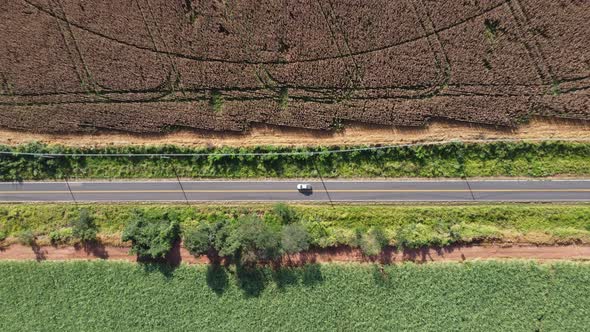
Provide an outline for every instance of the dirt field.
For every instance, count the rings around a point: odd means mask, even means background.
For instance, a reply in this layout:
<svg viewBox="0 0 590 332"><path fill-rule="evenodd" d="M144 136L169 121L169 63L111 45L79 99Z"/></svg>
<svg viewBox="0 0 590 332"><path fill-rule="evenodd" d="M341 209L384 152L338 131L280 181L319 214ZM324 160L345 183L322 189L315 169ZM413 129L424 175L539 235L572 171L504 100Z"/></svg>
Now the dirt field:
<svg viewBox="0 0 590 332"><path fill-rule="evenodd" d="M590 34L590 2L582 0L422 0L310 1L248 0L244 1L158 0L82 1L64 0L10 0L0 8L0 110L0 128L45 133L79 132L93 133L99 130L115 130L138 133L168 133L179 129L242 132L257 124L335 131L350 122L390 126L423 126L435 118L512 127L533 116L590 120L590 47L586 37ZM283 130L254 127L253 134L283 135ZM378 136L397 132L380 128L374 135ZM184 132L174 135L183 141L189 135ZM353 126L348 133L352 135L360 130Z"/></svg>
<svg viewBox="0 0 590 332"><path fill-rule="evenodd" d="M284 264L299 264L309 262L325 263L330 262L377 262L388 264L410 261L419 263L443 261L459 261L489 259L530 259L543 261L548 260L590 260L590 246L578 246L574 245L562 246L511 245L459 245L446 247L442 249L426 249L398 251L391 247L378 257L369 258L362 255L361 250L344 247L310 251L303 254L294 255L283 260ZM0 259L27 260L85 260L102 259L132 261L137 261L137 257L130 255L128 247L94 246L85 248L81 247L55 247L51 246L31 247L15 244L8 247L0 249ZM208 258L203 256L196 258L189 253L186 249L176 246L169 258L170 263L209 264Z"/></svg>
<svg viewBox="0 0 590 332"><path fill-rule="evenodd" d="M116 133L74 134L46 134L22 132L0 129L0 144L13 145L35 142L81 147L97 147L117 145L151 145L170 144L194 147L231 146L312 146L320 144L327 145L398 144L424 142L432 142L457 140L506 139L545 139L590 140L590 122L578 120L554 120L546 118L535 118L527 124L514 129L501 129L488 126L448 121L437 121L424 128L397 128L372 125L349 125L342 131L337 133L313 131L309 130L260 125L255 126L251 131L242 134L238 133L193 131L186 130L169 134L147 135Z"/></svg>

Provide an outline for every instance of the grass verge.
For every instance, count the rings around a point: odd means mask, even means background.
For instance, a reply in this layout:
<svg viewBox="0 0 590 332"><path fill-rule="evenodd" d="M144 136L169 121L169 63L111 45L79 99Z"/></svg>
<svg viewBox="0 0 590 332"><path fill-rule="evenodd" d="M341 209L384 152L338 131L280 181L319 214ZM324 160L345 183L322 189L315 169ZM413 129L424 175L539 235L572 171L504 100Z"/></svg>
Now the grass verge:
<svg viewBox="0 0 590 332"><path fill-rule="evenodd" d="M293 205L297 218L308 231L311 237L311 244L320 247L343 245L358 246L358 234L376 228L382 229L390 245L402 244L412 247L433 245L440 246L458 242L468 243L481 241L520 242L545 244L590 243L590 205L580 204L489 204L483 205L449 206L405 205L336 205L333 209L320 205ZM57 204L1 204L0 209L0 233L4 234L7 242L15 241L24 234L34 234L41 244L48 244L50 233L70 228L73 221L79 218L80 211L88 209L98 227L98 235L105 244L120 244L121 233L139 212L150 220L168 219L180 223L181 229L194 226L203 221L214 222L225 219L234 222L241 216L252 214L260 215L266 223L277 223L277 217L271 204L238 205L197 205L193 206L152 204L89 204L85 205Z"/></svg>
<svg viewBox="0 0 590 332"><path fill-rule="evenodd" d="M297 268L235 270L205 266L181 266L174 270L163 267L109 262L0 262L0 326L1 330L120 331L170 330L228 331L290 330L295 331L330 330L511 331L583 331L590 325L590 317L587 313L590 303L590 264L564 262L545 264L523 261L454 263L416 265L408 264L387 266L346 264L309 265Z"/></svg>
<svg viewBox="0 0 590 332"><path fill-rule="evenodd" d="M312 156L308 154L289 156L268 155L264 156L235 156L234 153L301 152L313 152L345 149L341 147L293 148L282 147L224 148L201 149L172 146L139 146L96 148L76 148L35 144L27 144L14 147L0 146L1 151L48 153L116 153L126 154L149 153L223 153L227 156L180 157L167 159L150 157L72 157L44 158L19 155L0 155L0 180L51 179L68 177L104 179L119 178L175 178L176 174L182 177L213 178L250 178L273 177L281 178L318 177L318 171L326 178L341 177L477 177L510 176L544 177L558 175L582 176L590 174L590 143L554 142L533 143L519 142L511 143L499 142L484 144L469 144L453 143L429 146L398 147L369 151L323 154Z"/></svg>

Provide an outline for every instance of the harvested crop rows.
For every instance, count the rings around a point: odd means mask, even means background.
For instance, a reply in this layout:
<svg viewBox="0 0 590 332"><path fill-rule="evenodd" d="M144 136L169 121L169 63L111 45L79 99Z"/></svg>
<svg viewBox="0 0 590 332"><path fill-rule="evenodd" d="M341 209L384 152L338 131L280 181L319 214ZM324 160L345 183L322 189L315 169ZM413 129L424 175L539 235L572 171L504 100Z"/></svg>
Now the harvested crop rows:
<svg viewBox="0 0 590 332"><path fill-rule="evenodd" d="M61 0L10 0L0 11L0 60L0 127L37 132L90 132L102 129L146 133L165 132L177 127L221 131L246 131L252 123L329 130L351 121L386 125L423 126L433 117L512 127L534 115L590 120L590 55L587 38L590 33L590 4L586 1L513 0L473 1L440 0L294 1L261 0L236 1L126 0L113 2Z"/></svg>

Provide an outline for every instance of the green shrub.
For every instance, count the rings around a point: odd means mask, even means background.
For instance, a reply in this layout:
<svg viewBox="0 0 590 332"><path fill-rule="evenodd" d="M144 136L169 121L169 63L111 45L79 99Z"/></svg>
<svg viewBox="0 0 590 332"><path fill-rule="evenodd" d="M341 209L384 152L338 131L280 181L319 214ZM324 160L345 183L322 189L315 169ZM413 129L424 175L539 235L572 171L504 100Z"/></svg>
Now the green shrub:
<svg viewBox="0 0 590 332"><path fill-rule="evenodd" d="M502 240L502 233L499 228L491 225L477 224L472 224L462 223L451 226L450 237L456 241L467 243L483 241L491 241Z"/></svg>
<svg viewBox="0 0 590 332"><path fill-rule="evenodd" d="M323 241L328 235L327 227L322 223L318 220L319 221L307 221L302 224L307 230L310 237L310 244L315 245L322 247L325 247Z"/></svg>
<svg viewBox="0 0 590 332"><path fill-rule="evenodd" d="M252 264L261 260L270 260L278 257L280 253L280 234L274 229L264 222L256 215L245 215L238 218L237 222L237 226L233 229L224 243L222 250L220 250L220 255L224 256L237 257L242 264Z"/></svg>
<svg viewBox="0 0 590 332"><path fill-rule="evenodd" d="M449 234L442 234L434 230L431 226L425 225L421 223L410 224L400 227L396 235L396 241L398 246L406 248L417 248L429 246L443 246L450 243L450 238Z"/></svg>
<svg viewBox="0 0 590 332"><path fill-rule="evenodd" d="M575 228L569 227L559 227L552 230L553 236L557 241L558 243L565 244L580 242L581 238L586 240L590 239L590 232L585 230L580 230Z"/></svg>
<svg viewBox="0 0 590 332"><path fill-rule="evenodd" d="M0 232L0 242L4 241L5 240L7 236L5 232L1 231Z"/></svg>
<svg viewBox="0 0 590 332"><path fill-rule="evenodd" d="M320 243L322 248L328 247L344 245L354 247L358 246L358 236L356 230L345 228L336 227L332 228L329 228L326 235L320 235L320 237L312 240L315 243Z"/></svg>
<svg viewBox="0 0 590 332"><path fill-rule="evenodd" d="M273 210L272 211L279 219L282 224L285 225L292 223L296 221L297 221L297 214L295 210L284 203L278 203L273 206Z"/></svg>
<svg viewBox="0 0 590 332"><path fill-rule="evenodd" d="M383 249L388 243L388 241L382 229L380 228L372 228L366 233L362 235L359 242L359 246L364 255L369 256L375 256L381 253Z"/></svg>
<svg viewBox="0 0 590 332"><path fill-rule="evenodd" d="M185 248L193 255L207 255L210 257L215 257L219 256L219 251L222 250L230 231L230 224L227 219L224 219L211 223L207 221L202 221L195 227L190 228L184 231L183 239Z"/></svg>
<svg viewBox="0 0 590 332"><path fill-rule="evenodd" d="M65 244L70 243L73 238L73 229L70 227L66 227L68 228L64 228L51 232L49 235L50 240L52 244Z"/></svg>
<svg viewBox="0 0 590 332"><path fill-rule="evenodd" d="M288 254L292 254L307 250L309 249L309 234L303 226L299 224L291 224L283 227L281 234L281 246L283 251Z"/></svg>
<svg viewBox="0 0 590 332"><path fill-rule="evenodd" d="M75 219L71 222L72 226L72 236L82 242L88 242L95 241L97 236L98 228L95 223L94 218L90 213L88 209L84 208L80 210L79 217Z"/></svg>
<svg viewBox="0 0 590 332"><path fill-rule="evenodd" d="M155 259L163 259L171 250L175 241L178 239L179 231L180 230L178 221L168 219L166 214L161 220L148 220L145 216L138 214L135 218L124 230L122 236L122 241L132 241L131 252L137 254L140 258Z"/></svg>
<svg viewBox="0 0 590 332"><path fill-rule="evenodd" d="M17 238L19 242L20 243L24 245L32 246L34 245L36 240L36 235L35 237L34 233L29 230L26 230L19 233L18 232Z"/></svg>
<svg viewBox="0 0 590 332"><path fill-rule="evenodd" d="M197 227L191 228L183 231L183 244L186 249L193 255L200 255L207 254L212 246L211 236L212 231L210 225L205 222L201 222Z"/></svg>

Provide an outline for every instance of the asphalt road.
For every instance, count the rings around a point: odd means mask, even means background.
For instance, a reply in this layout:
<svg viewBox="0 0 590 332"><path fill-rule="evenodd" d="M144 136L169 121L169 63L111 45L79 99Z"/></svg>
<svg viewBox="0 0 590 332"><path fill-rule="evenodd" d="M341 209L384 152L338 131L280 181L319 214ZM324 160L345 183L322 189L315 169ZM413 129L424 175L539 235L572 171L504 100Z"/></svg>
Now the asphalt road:
<svg viewBox="0 0 590 332"><path fill-rule="evenodd" d="M313 188L312 192L302 193L296 190L297 181L182 181L182 186L176 181L167 181L69 182L69 186L64 182L46 182L0 183L0 202L52 202L77 201L97 202L156 201L185 201L185 196L190 201L329 201L328 196L321 182L309 182ZM573 201L590 201L590 180L530 181L497 180L492 181L325 181L331 201L400 202L404 201L445 202L493 201L544 202Z"/></svg>

